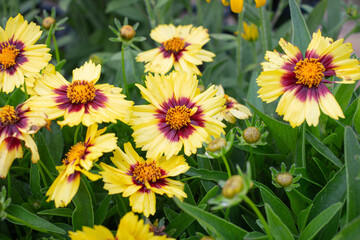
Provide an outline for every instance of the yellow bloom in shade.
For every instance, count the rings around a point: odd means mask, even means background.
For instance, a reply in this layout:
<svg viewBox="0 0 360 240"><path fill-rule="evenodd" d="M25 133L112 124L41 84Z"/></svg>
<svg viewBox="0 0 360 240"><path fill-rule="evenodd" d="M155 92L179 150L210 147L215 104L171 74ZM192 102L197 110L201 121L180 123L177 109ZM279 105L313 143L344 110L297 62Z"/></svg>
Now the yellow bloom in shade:
<svg viewBox="0 0 360 240"><path fill-rule="evenodd" d="M222 2L224 6L228 6L230 1L230 5L232 12L237 13L238 13L242 12L243 8L244 0L222 0ZM265 5L266 4L266 0L255 0L256 4L256 8L258 8Z"/></svg>
<svg viewBox="0 0 360 240"><path fill-rule="evenodd" d="M50 49L44 44L34 44L40 37L42 33L39 26L31 22L30 24L24 19L22 15L18 14L15 18L10 18L6 24L5 30L0 26L0 89L7 93L13 91L15 87L19 87L24 84L24 75L28 77L39 72L43 68L47 65L52 56L48 53Z"/></svg>
<svg viewBox="0 0 360 240"><path fill-rule="evenodd" d="M125 95L121 94L122 89L108 84L96 84L100 77L101 70L101 66L93 63L90 61L85 63L82 67L73 70L73 79L71 84L58 72L51 66L45 70L43 76L37 79L34 89L38 96L34 96L29 99L29 103L32 108L46 113L50 119L56 119L63 116L64 120L57 123L62 126L65 125L73 126L81 123L87 127L95 123L110 122L116 123L116 120L120 120L126 123L129 121L131 107L134 102L125 100Z"/></svg>
<svg viewBox="0 0 360 240"><path fill-rule="evenodd" d="M249 109L245 106L237 102L237 100L225 94L224 90L221 84L217 87L217 96L224 96L226 100L225 104L226 108L219 113L216 117L221 122L224 118L227 122L231 123L235 123L236 122L236 118L241 119L246 119L253 115L251 114Z"/></svg>
<svg viewBox="0 0 360 240"><path fill-rule="evenodd" d="M33 163L37 163L39 156L38 149L33 139L30 135L36 133L39 129L47 124L46 119L46 115L40 112L34 112L26 104L22 104L15 107L7 105L0 108L0 177L5 178L15 158L23 158L23 152L22 141L31 151L32 155L31 159Z"/></svg>
<svg viewBox="0 0 360 240"><path fill-rule="evenodd" d="M145 82L146 88L138 84L136 86L140 89L142 96L151 104L147 105L133 106L133 115L131 120L131 124L134 131L133 136L137 146L147 151L147 158L156 158L164 154L168 158L179 153L184 145L184 153L189 156L197 151L197 148L201 148L203 141L207 143L211 141L211 136L218 138L223 133L225 125L213 117L226 107L224 107L226 99L222 96L215 96L217 91L213 85L208 89L200 94L198 87L198 81L195 75L191 75L183 72L173 72L168 75L148 75Z"/></svg>
<svg viewBox="0 0 360 240"><path fill-rule="evenodd" d="M243 22L243 25L244 31L245 32L241 33L242 38L248 41L256 41L258 38L258 30L256 25L252 23L249 25L245 22Z"/></svg>
<svg viewBox="0 0 360 240"><path fill-rule="evenodd" d="M114 156L111 160L117 168L112 167L104 163L100 163L104 170L101 174L105 183L104 188L109 191L109 194L115 194L122 193L122 197L129 197L130 205L132 207L132 211L145 214L144 216L154 215L156 211L156 200L155 193L161 195L165 194L170 198L175 196L181 199L187 196L183 190L185 185L182 182L176 181L169 178L185 172L190 168L183 156L173 156L168 160L164 157L148 159L146 161L136 153L131 144L132 143L125 143L124 146L125 153L119 148L115 149Z"/></svg>
<svg viewBox="0 0 360 240"><path fill-rule="evenodd" d="M211 62L216 55L201 48L210 40L208 30L201 27L193 27L192 25L180 26L176 27L171 24L169 25L160 25L151 31L150 37L161 45L159 47L145 52L139 53L136 59L139 62L145 62L145 72L163 73L164 74L170 71L173 66L176 71L183 71L193 74L202 75L196 65L200 65L204 62Z"/></svg>
<svg viewBox="0 0 360 240"><path fill-rule="evenodd" d="M87 227L83 227L83 231L69 232L69 237L73 240L155 240L174 239L172 238L167 238L166 234L165 236L154 236L154 233L150 231L150 224L144 224L143 218L139 220L137 216L133 212L129 212L124 215L120 221L115 238L112 232L105 227L100 225L95 225L94 228Z"/></svg>
<svg viewBox="0 0 360 240"><path fill-rule="evenodd" d="M320 114L320 110L327 115L335 119L344 118L342 110L335 98L326 86L327 83L354 83L354 81L360 79L360 67L358 59L350 59L350 56L353 51L351 43L343 43L343 38L334 42L331 38L326 38L322 36L320 30L316 33L314 33L311 41L307 49L304 57L298 48L282 38L279 43L286 54L281 54L276 51L272 52L268 51L265 56L266 62L262 62L263 71L257 79L257 82L260 87L258 92L260 98L268 103L273 101L282 96L278 104L276 111L279 115L284 115L284 120L289 121L292 127L300 126L306 119L308 125L318 126ZM325 78L335 76L343 80L341 81L331 81Z"/></svg>
<svg viewBox="0 0 360 240"><path fill-rule="evenodd" d="M55 207L64 207L68 205L79 189L81 173L85 175L92 181L98 180L102 176L88 172L92 167L94 162L98 160L98 158L102 156L104 152L112 152L117 146L117 139L114 133L110 133L102 135L105 132L106 128L98 130L98 124L94 124L88 127L84 142L79 142L75 145L71 147L67 154L62 166L58 166L59 176L56 178L46 194L48 197L47 201L55 200Z"/></svg>

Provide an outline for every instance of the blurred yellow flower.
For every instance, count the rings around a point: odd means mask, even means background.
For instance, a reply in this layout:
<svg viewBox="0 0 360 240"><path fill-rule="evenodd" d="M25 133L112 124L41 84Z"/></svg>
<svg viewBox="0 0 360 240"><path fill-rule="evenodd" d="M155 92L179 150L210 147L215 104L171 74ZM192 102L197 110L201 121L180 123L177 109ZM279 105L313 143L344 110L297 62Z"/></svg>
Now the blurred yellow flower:
<svg viewBox="0 0 360 240"><path fill-rule="evenodd" d="M230 1L230 5L232 12L237 13L238 13L242 12L243 8L244 0L222 0L223 5L228 6ZM257 8L265 5L266 4L266 0L255 0Z"/></svg>
<svg viewBox="0 0 360 240"><path fill-rule="evenodd" d="M258 38L258 29L256 25L252 23L249 25L245 22L243 22L243 27L244 31L245 32L241 33L242 38L248 41L256 41Z"/></svg>

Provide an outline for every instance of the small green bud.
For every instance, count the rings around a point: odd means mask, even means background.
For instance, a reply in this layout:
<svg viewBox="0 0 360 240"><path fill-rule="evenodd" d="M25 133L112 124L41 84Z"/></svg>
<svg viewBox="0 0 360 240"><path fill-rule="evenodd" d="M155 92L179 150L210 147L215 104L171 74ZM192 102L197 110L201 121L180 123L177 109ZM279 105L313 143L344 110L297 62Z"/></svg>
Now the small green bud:
<svg viewBox="0 0 360 240"><path fill-rule="evenodd" d="M125 25L121 27L120 31L120 35L123 39L127 40L131 40L135 35L136 33L132 26L128 25Z"/></svg>
<svg viewBox="0 0 360 240"><path fill-rule="evenodd" d="M244 189L244 181L242 177L238 175L236 175L231 177L226 181L226 182L222 190L222 192L223 196L230 199L233 198L233 197Z"/></svg>
<svg viewBox="0 0 360 240"><path fill-rule="evenodd" d="M276 176L276 181L279 185L283 187L287 187L291 185L293 182L293 177L290 173L286 172L285 173L281 173Z"/></svg>
<svg viewBox="0 0 360 240"><path fill-rule="evenodd" d="M261 135L259 129L255 127L249 127L244 130L243 135L244 140L248 143L255 143L259 141Z"/></svg>
<svg viewBox="0 0 360 240"><path fill-rule="evenodd" d="M207 151L214 152L219 151L221 148L226 146L226 140L223 138L217 138L213 140L212 140L207 147Z"/></svg>
<svg viewBox="0 0 360 240"><path fill-rule="evenodd" d="M51 28L51 24L52 25L56 23L56 20L53 18L49 16L49 17L44 18L43 21L42 25L46 30L47 28L47 30Z"/></svg>

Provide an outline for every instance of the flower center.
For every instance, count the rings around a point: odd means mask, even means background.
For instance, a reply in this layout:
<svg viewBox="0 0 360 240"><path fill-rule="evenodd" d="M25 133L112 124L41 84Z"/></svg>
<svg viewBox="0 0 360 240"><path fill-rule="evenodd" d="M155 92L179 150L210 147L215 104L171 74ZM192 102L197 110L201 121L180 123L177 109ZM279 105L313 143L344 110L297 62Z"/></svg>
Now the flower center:
<svg viewBox="0 0 360 240"><path fill-rule="evenodd" d="M66 157L63 161L64 164L69 164L69 163L74 161L75 160L83 158L83 157L85 154L86 147L84 143L82 142L78 142L77 144L72 146L66 155Z"/></svg>
<svg viewBox="0 0 360 240"><path fill-rule="evenodd" d="M166 51L170 51L176 53L184 49L185 43L181 38L177 37L173 37L172 39L168 40L163 44Z"/></svg>
<svg viewBox="0 0 360 240"><path fill-rule="evenodd" d="M318 63L317 59L312 58L308 59L307 58L304 60L302 60L297 63L295 67L295 72L297 80L296 84L300 84L307 85L310 89L313 85L314 86L318 87L319 83L320 83L324 76L323 72L325 71L325 67L319 62Z"/></svg>
<svg viewBox="0 0 360 240"><path fill-rule="evenodd" d="M0 109L0 120L3 126L11 125L18 121L19 120L19 116L18 118L17 113L13 106L12 106L7 105L1 108Z"/></svg>
<svg viewBox="0 0 360 240"><path fill-rule="evenodd" d="M4 65L2 67L3 69L7 69L15 65L16 63L16 58L19 54L20 51L17 49L12 45L5 46L4 42L1 46L2 48L2 49L0 53L0 64Z"/></svg>
<svg viewBox="0 0 360 240"><path fill-rule="evenodd" d="M72 83L69 86L67 90L67 96L71 101L73 103L86 103L92 101L95 97L95 92L96 90L93 83L86 81L77 80Z"/></svg>
<svg viewBox="0 0 360 240"><path fill-rule="evenodd" d="M162 177L160 168L157 167L155 161L151 162L137 163L133 171L133 176L135 179L135 180L140 182L143 183L146 181L151 182L155 182Z"/></svg>
<svg viewBox="0 0 360 240"><path fill-rule="evenodd" d="M184 106L176 106L175 108L171 108L167 111L166 118L166 123L169 124L172 129L178 130L185 126L186 126L191 122L190 118L191 114L191 109L188 108Z"/></svg>

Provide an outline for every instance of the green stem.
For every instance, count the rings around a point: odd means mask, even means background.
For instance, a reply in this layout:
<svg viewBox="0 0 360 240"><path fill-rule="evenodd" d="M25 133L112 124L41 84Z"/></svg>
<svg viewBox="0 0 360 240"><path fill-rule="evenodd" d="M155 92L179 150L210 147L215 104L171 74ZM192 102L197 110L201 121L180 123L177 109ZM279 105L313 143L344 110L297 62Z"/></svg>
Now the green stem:
<svg viewBox="0 0 360 240"><path fill-rule="evenodd" d="M243 86L242 69L242 37L241 37L243 22L243 12L242 12L238 14L238 28L237 30L238 32L236 44L237 48L236 49L236 58L237 76L238 84L241 90Z"/></svg>
<svg viewBox="0 0 360 240"><path fill-rule="evenodd" d="M256 206L251 199L246 196L243 197L243 198L245 202L249 205L258 217L263 225L266 233L268 237L269 240L273 240L273 238L270 232L269 226L268 225L265 219L259 210Z"/></svg>
<svg viewBox="0 0 360 240"><path fill-rule="evenodd" d="M124 86L125 93L128 98L130 97L129 94L127 81L126 77L125 66L124 51L124 49L123 44L121 48L122 60L122 70L123 74Z"/></svg>
<svg viewBox="0 0 360 240"><path fill-rule="evenodd" d="M226 167L228 175L228 179L229 178L232 176L231 172L230 167L226 158L224 157L226 156L221 155L223 156L221 156L224 163Z"/></svg>
<svg viewBox="0 0 360 240"><path fill-rule="evenodd" d="M47 38L45 43L47 46L47 48L51 48L50 43L51 45L51 38L54 26L55 25L51 25L50 29L49 30Z"/></svg>
<svg viewBox="0 0 360 240"><path fill-rule="evenodd" d="M8 194L8 198L11 198L11 192L12 188L11 181L11 177L10 170L9 170L7 178L8 178L8 189L7 190Z"/></svg>
<svg viewBox="0 0 360 240"><path fill-rule="evenodd" d="M256 48L255 41L252 41L251 43L251 47L253 58L253 62L256 63L257 63L257 59Z"/></svg>
<svg viewBox="0 0 360 240"><path fill-rule="evenodd" d="M202 0L196 0L197 17L198 25L204 25L203 22L203 14L201 5L201 1L204 1Z"/></svg>
<svg viewBox="0 0 360 240"><path fill-rule="evenodd" d="M48 181L47 180L43 170L40 165L39 163L39 169L38 167L40 174L40 175L42 179L45 186L46 187L50 186L49 185Z"/></svg>
<svg viewBox="0 0 360 240"><path fill-rule="evenodd" d="M252 174L251 178L255 180L257 179L256 176L256 162L253 155L253 149L250 145L250 150L249 157L251 165L251 176Z"/></svg>
<svg viewBox="0 0 360 240"><path fill-rule="evenodd" d="M51 173L44 163L40 160L38 162L43 170L45 171L48 176L51 180L52 181L54 181L55 178Z"/></svg>
<svg viewBox="0 0 360 240"><path fill-rule="evenodd" d="M78 134L80 130L81 124L77 125L77 126L74 136L74 146L77 142Z"/></svg>
<svg viewBox="0 0 360 240"><path fill-rule="evenodd" d="M54 43L55 53L57 63L61 62L60 61L60 56L58 48L56 39L55 34L52 34L52 38Z"/></svg>
<svg viewBox="0 0 360 240"><path fill-rule="evenodd" d="M305 140L306 136L305 138L306 130L306 125L305 121L302 125L302 148L301 146L302 150L301 148L302 154L302 167L306 168L304 167L306 167L306 158L305 154L306 156L305 145Z"/></svg>
<svg viewBox="0 0 360 240"><path fill-rule="evenodd" d="M150 25L152 29L155 28L156 24L155 18L154 17L154 13L153 11L150 3L149 0L144 0L147 12L149 17L150 23Z"/></svg>
<svg viewBox="0 0 360 240"><path fill-rule="evenodd" d="M270 44L268 41L268 36L270 33L269 34L266 24L267 26L267 19L265 18L266 10L265 6L261 7L260 8L260 32L263 49L263 52L265 52L268 50L270 50Z"/></svg>

